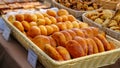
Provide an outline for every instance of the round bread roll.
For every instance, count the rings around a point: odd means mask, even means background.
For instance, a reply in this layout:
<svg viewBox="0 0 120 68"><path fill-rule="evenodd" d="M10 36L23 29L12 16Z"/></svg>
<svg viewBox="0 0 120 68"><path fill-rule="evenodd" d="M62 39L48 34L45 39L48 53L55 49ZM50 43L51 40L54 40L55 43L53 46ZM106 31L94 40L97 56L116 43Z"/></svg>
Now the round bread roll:
<svg viewBox="0 0 120 68"><path fill-rule="evenodd" d="M90 26L86 23L79 23L79 28L85 28Z"/></svg>
<svg viewBox="0 0 120 68"><path fill-rule="evenodd" d="M44 51L45 51L45 44L50 44L50 41L48 37L43 35L38 35L36 36L31 40L36 44L36 45Z"/></svg>
<svg viewBox="0 0 120 68"><path fill-rule="evenodd" d="M30 22L36 22L37 20L37 16L34 14L24 14L24 20Z"/></svg>
<svg viewBox="0 0 120 68"><path fill-rule="evenodd" d="M37 16L37 19L44 19L44 17L42 13L38 12L34 14Z"/></svg>
<svg viewBox="0 0 120 68"><path fill-rule="evenodd" d="M47 30L47 35L51 35L53 33L54 29L53 30L52 26L48 25L45 26Z"/></svg>
<svg viewBox="0 0 120 68"><path fill-rule="evenodd" d="M72 22L77 20L76 19L73 15L72 15L68 15L68 20Z"/></svg>
<svg viewBox="0 0 120 68"><path fill-rule="evenodd" d="M57 44L55 40L50 36L48 36L48 37L50 41L51 47L52 45L55 49L57 45Z"/></svg>
<svg viewBox="0 0 120 68"><path fill-rule="evenodd" d="M57 22L63 22L63 18L62 17L58 17L56 18Z"/></svg>
<svg viewBox="0 0 120 68"><path fill-rule="evenodd" d="M87 41L88 51L88 55L90 55L94 53L94 48L92 42L90 38L87 38L86 41Z"/></svg>
<svg viewBox="0 0 120 68"><path fill-rule="evenodd" d="M56 18L51 16L49 16L49 18L52 22L52 24L56 24L57 22Z"/></svg>
<svg viewBox="0 0 120 68"><path fill-rule="evenodd" d="M29 31L31 26L30 25L27 21L23 21L21 22L24 28L24 30Z"/></svg>
<svg viewBox="0 0 120 68"><path fill-rule="evenodd" d="M85 37L85 36L82 30L81 30L77 28L73 28L72 30L78 35L76 36L84 37Z"/></svg>
<svg viewBox="0 0 120 68"><path fill-rule="evenodd" d="M93 37L93 39L97 45L99 53L100 52L104 52L105 51L103 43L96 37Z"/></svg>
<svg viewBox="0 0 120 68"><path fill-rule="evenodd" d="M107 51L112 49L109 43L105 37L101 34L98 34L97 36L102 42L106 51Z"/></svg>
<svg viewBox="0 0 120 68"><path fill-rule="evenodd" d="M67 28L65 23L60 22L55 24L59 27L60 31L62 30L66 30Z"/></svg>
<svg viewBox="0 0 120 68"><path fill-rule="evenodd" d="M10 23L14 24L12 23L16 21L16 17L14 15L10 15L8 18L8 21L10 21Z"/></svg>
<svg viewBox="0 0 120 68"><path fill-rule="evenodd" d="M56 49L49 44L45 44L45 53L46 53L52 58L55 60L59 61L63 61L64 60L61 55L60 55Z"/></svg>
<svg viewBox="0 0 120 68"><path fill-rule="evenodd" d="M72 40L72 36L68 33L70 32L65 31L61 31L61 33L63 33L66 39L66 41Z"/></svg>
<svg viewBox="0 0 120 68"><path fill-rule="evenodd" d="M94 35L93 30L89 27L85 28L82 28L82 30L85 30L86 34L87 32L86 37L94 37Z"/></svg>
<svg viewBox="0 0 120 68"><path fill-rule="evenodd" d="M22 14L16 14L15 16L16 20L21 22L24 21L24 15Z"/></svg>
<svg viewBox="0 0 120 68"><path fill-rule="evenodd" d="M62 17L62 22L68 21L68 17L65 15L60 16Z"/></svg>
<svg viewBox="0 0 120 68"><path fill-rule="evenodd" d="M37 23L35 22L31 22L28 24L32 27L33 26L37 26Z"/></svg>
<svg viewBox="0 0 120 68"><path fill-rule="evenodd" d="M93 52L94 54L99 52L97 45L93 39L91 37L91 41L93 45Z"/></svg>
<svg viewBox="0 0 120 68"><path fill-rule="evenodd" d="M47 9L46 13L51 16L56 17L57 15L57 14L54 10L50 9Z"/></svg>
<svg viewBox="0 0 120 68"><path fill-rule="evenodd" d="M65 22L67 29L72 29L73 27L72 23L69 21L67 21Z"/></svg>
<svg viewBox="0 0 120 68"><path fill-rule="evenodd" d="M72 22L73 28L79 28L79 23L77 21L74 21Z"/></svg>
<svg viewBox="0 0 120 68"><path fill-rule="evenodd" d="M49 15L47 13L43 13L41 14L45 17L49 17Z"/></svg>
<svg viewBox="0 0 120 68"><path fill-rule="evenodd" d="M95 27L89 27L92 29L94 36L97 36L99 32L99 29Z"/></svg>
<svg viewBox="0 0 120 68"><path fill-rule="evenodd" d="M22 32L24 31L24 28L21 22L17 21L13 22L13 25Z"/></svg>
<svg viewBox="0 0 120 68"><path fill-rule="evenodd" d="M38 26L41 25L45 25L45 19L37 19L37 21L36 22Z"/></svg>
<svg viewBox="0 0 120 68"><path fill-rule="evenodd" d="M62 57L64 60L70 60L71 58L69 53L65 47L60 46L59 45L56 49Z"/></svg>
<svg viewBox="0 0 120 68"><path fill-rule="evenodd" d="M34 37L41 34L41 29L40 31L39 27L35 26L30 27L30 30L28 31L28 35L31 37Z"/></svg>
<svg viewBox="0 0 120 68"><path fill-rule="evenodd" d="M69 31L69 33L72 37L72 39L76 36L78 35L73 31L71 30L66 30L68 33Z"/></svg>
<svg viewBox="0 0 120 68"><path fill-rule="evenodd" d="M81 36L75 36L74 39L75 40L81 45L85 53L86 56L88 53L88 48L87 43L85 39L86 38L79 37Z"/></svg>
<svg viewBox="0 0 120 68"><path fill-rule="evenodd" d="M67 15L69 14L67 10L63 9L59 9L61 10L58 10L57 14L58 16Z"/></svg>
<svg viewBox="0 0 120 68"><path fill-rule="evenodd" d="M40 24L39 28L41 31L41 35L47 35L47 30L45 26L41 25Z"/></svg>
<svg viewBox="0 0 120 68"><path fill-rule="evenodd" d="M45 19L45 24L48 25L52 24L52 21L47 17L43 18Z"/></svg>
<svg viewBox="0 0 120 68"><path fill-rule="evenodd" d="M52 34L52 37L56 42L58 46L64 46L65 47L66 38L65 37L63 33L60 32L56 32Z"/></svg>
<svg viewBox="0 0 120 68"><path fill-rule="evenodd" d="M71 40L66 43L66 48L69 52L73 59L74 58L79 58L77 57L85 56L85 53L82 47L78 42L74 40Z"/></svg>
<svg viewBox="0 0 120 68"><path fill-rule="evenodd" d="M53 33L56 32L60 31L58 26L54 24L49 25L53 28Z"/></svg>

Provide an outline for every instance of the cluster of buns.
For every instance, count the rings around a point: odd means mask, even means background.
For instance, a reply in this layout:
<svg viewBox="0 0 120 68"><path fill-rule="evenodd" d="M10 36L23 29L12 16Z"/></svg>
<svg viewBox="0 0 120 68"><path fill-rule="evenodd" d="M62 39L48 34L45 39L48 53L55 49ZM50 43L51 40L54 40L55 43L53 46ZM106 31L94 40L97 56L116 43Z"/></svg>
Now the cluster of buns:
<svg viewBox="0 0 120 68"><path fill-rule="evenodd" d="M100 8L100 6L95 3L92 3L88 1L84 1L82 2L79 0L80 1L76 0L64 0L66 1L62 0L56 0L57 2L69 8L77 10L88 11L95 10Z"/></svg>
<svg viewBox="0 0 120 68"><path fill-rule="evenodd" d="M81 22L77 20L74 16L69 14L66 10L62 9L58 10L58 12L54 12L56 11L49 9L45 12L47 13L43 13L37 12L33 14L26 14L28 13L22 14L10 15L8 18L9 21L22 32L26 34L28 36L33 38L34 37L38 35L50 35L55 32L57 32L63 30L75 28L79 28L88 27L88 24L84 23Z"/></svg>
<svg viewBox="0 0 120 68"><path fill-rule="evenodd" d="M62 9L60 9L56 12L50 9L49 9L45 12L47 13L43 13L25 14L18 14L9 16L8 19L11 23L23 33L33 42L41 49L52 58L55 60L61 61L65 60L69 60L71 59L80 57L88 55L93 54L100 52L111 50L115 48L114 44L111 42L107 41L107 40L104 33L99 33L99 32L98 28L93 27L89 27L88 24L78 21L75 17L69 14L66 10Z"/></svg>
<svg viewBox="0 0 120 68"><path fill-rule="evenodd" d="M39 35L33 38L32 41L46 53L52 58L59 61L68 60L75 58L76 58L88 55L95 54L101 52L108 51L114 49L115 47L113 43L114 42L109 42L106 38L105 34L99 33L98 28L92 27L87 27L85 28L80 28L82 29L76 28L69 29L67 30L63 30L58 32L54 32L52 35L48 36L43 35Z"/></svg>
<svg viewBox="0 0 120 68"><path fill-rule="evenodd" d="M106 10L99 10L92 12L87 13L85 16L90 19L94 21L96 23L100 24L104 26L107 26L107 24L112 17L113 15L112 11L110 10L104 9Z"/></svg>

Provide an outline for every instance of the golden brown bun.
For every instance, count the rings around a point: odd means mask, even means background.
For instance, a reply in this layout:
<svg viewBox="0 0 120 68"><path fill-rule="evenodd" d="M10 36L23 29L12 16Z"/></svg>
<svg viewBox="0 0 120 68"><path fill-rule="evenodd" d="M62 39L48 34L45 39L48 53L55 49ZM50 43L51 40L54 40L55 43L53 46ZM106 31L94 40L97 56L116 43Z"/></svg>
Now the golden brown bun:
<svg viewBox="0 0 120 68"><path fill-rule="evenodd" d="M43 14L38 12L39 13L35 13L35 14L37 17L37 19L44 19L44 18Z"/></svg>
<svg viewBox="0 0 120 68"><path fill-rule="evenodd" d="M94 35L93 30L89 27L85 28L82 28L82 30L85 30L86 34L85 33L86 37L94 37Z"/></svg>
<svg viewBox="0 0 120 68"><path fill-rule="evenodd" d="M65 47L60 46L59 45L56 49L62 57L64 60L70 60L71 58L69 53Z"/></svg>
<svg viewBox="0 0 120 68"><path fill-rule="evenodd" d="M62 17L62 22L68 21L68 17L65 15L60 16Z"/></svg>
<svg viewBox="0 0 120 68"><path fill-rule="evenodd" d="M28 35L32 37L34 37L41 34L41 29L40 31L39 27L35 26L30 27L30 30L28 31Z"/></svg>
<svg viewBox="0 0 120 68"><path fill-rule="evenodd" d="M45 26L41 25L40 24L39 28L41 31L41 35L47 35L47 30Z"/></svg>
<svg viewBox="0 0 120 68"><path fill-rule="evenodd" d="M52 24L52 21L47 17L43 18L45 19L45 24L48 25Z"/></svg>
<svg viewBox="0 0 120 68"><path fill-rule="evenodd" d="M89 27L92 29L94 37L95 36L97 36L99 32L99 29L95 27Z"/></svg>
<svg viewBox="0 0 120 68"><path fill-rule="evenodd" d="M45 25L45 19L37 19L37 21L36 22L38 26L41 25Z"/></svg>
<svg viewBox="0 0 120 68"><path fill-rule="evenodd" d="M94 53L94 48L92 42L90 38L87 38L86 41L87 41L88 51L88 55L90 55Z"/></svg>
<svg viewBox="0 0 120 68"><path fill-rule="evenodd" d="M60 31L58 26L54 24L49 25L52 27L54 31L53 32L53 33L56 32Z"/></svg>
<svg viewBox="0 0 120 68"><path fill-rule="evenodd" d="M47 30L47 35L51 35L53 33L54 29L53 30L52 26L48 25L45 26Z"/></svg>
<svg viewBox="0 0 120 68"><path fill-rule="evenodd" d="M66 43L66 48L69 52L73 59L74 58L79 58L77 57L85 56L85 53L82 47L78 42L74 40L71 40Z"/></svg>
<svg viewBox="0 0 120 68"><path fill-rule="evenodd" d="M62 17L58 17L56 18L57 22L63 22L63 18Z"/></svg>
<svg viewBox="0 0 120 68"><path fill-rule="evenodd" d="M85 37L85 36L82 30L81 30L77 28L73 28L72 30L78 35L76 36L84 37Z"/></svg>
<svg viewBox="0 0 120 68"><path fill-rule="evenodd" d="M54 10L50 9L49 9L45 12L49 15L55 17L57 16L57 14Z"/></svg>
<svg viewBox="0 0 120 68"><path fill-rule="evenodd" d="M65 31L61 31L61 33L63 33L66 39L66 41L72 40L72 37L69 32Z"/></svg>
<svg viewBox="0 0 120 68"><path fill-rule="evenodd" d="M29 31L31 26L30 25L27 21L23 21L21 22L24 28L24 30Z"/></svg>
<svg viewBox="0 0 120 68"><path fill-rule="evenodd" d="M31 27L33 26L37 26L37 23L35 22L31 22L29 23Z"/></svg>
<svg viewBox="0 0 120 68"><path fill-rule="evenodd" d="M10 15L8 18L8 22L9 20L11 24L12 22L12 25L15 20L16 22L16 19L14 15Z"/></svg>
<svg viewBox="0 0 120 68"><path fill-rule="evenodd" d="M79 23L77 21L74 21L72 22L73 28L79 28Z"/></svg>
<svg viewBox="0 0 120 68"><path fill-rule="evenodd" d="M45 17L49 17L50 16L46 13L41 14Z"/></svg>
<svg viewBox="0 0 120 68"><path fill-rule="evenodd" d="M68 15L68 20L72 22L77 20L76 19L73 15L72 15Z"/></svg>
<svg viewBox="0 0 120 68"><path fill-rule="evenodd" d="M85 28L90 26L86 23L79 23L79 28Z"/></svg>
<svg viewBox="0 0 120 68"><path fill-rule="evenodd" d="M75 36L74 39L75 40L81 45L84 50L85 54L86 56L88 52L88 48L87 43L85 39L86 38L83 38L79 36Z"/></svg>
<svg viewBox="0 0 120 68"><path fill-rule="evenodd" d="M34 14L24 14L24 20L30 22L36 22L37 20L37 16Z"/></svg>
<svg viewBox="0 0 120 68"><path fill-rule="evenodd" d="M61 10L58 10L57 14L59 15L57 16L68 15L69 14L67 10L63 9L59 9Z"/></svg>
<svg viewBox="0 0 120 68"><path fill-rule="evenodd" d="M55 24L59 27L60 31L62 30L66 30L67 28L65 23L61 22Z"/></svg>
<svg viewBox="0 0 120 68"><path fill-rule="evenodd" d="M58 46L64 46L65 47L66 38L65 37L63 33L59 32L54 32L56 33L52 34L52 37L56 42Z"/></svg>
<svg viewBox="0 0 120 68"><path fill-rule="evenodd" d="M52 22L52 24L56 24L57 22L56 18L51 16L49 16L49 18Z"/></svg>
<svg viewBox="0 0 120 68"><path fill-rule="evenodd" d="M12 23L14 24L13 25L17 28L22 32L24 31L24 28L22 24L20 23L22 22L16 21Z"/></svg>
<svg viewBox="0 0 120 68"><path fill-rule="evenodd" d="M93 45L93 52L94 54L99 52L97 45L93 39L91 38L90 38Z"/></svg>
<svg viewBox="0 0 120 68"><path fill-rule="evenodd" d="M71 30L66 30L68 33L69 31L69 33L72 37L73 38L78 35L73 31Z"/></svg>
<svg viewBox="0 0 120 68"><path fill-rule="evenodd" d="M105 51L103 43L96 37L93 37L93 39L97 45L99 53L100 52L104 52Z"/></svg>
<svg viewBox="0 0 120 68"><path fill-rule="evenodd" d="M72 23L69 21L67 21L65 22L67 29L72 29L73 27Z"/></svg>
<svg viewBox="0 0 120 68"><path fill-rule="evenodd" d="M60 55L56 49L49 44L45 44L45 51L49 56L55 60L59 61L63 61L63 59L61 55Z"/></svg>
<svg viewBox="0 0 120 68"><path fill-rule="evenodd" d="M52 45L55 49L57 45L57 44L55 40L50 36L48 36L48 37L50 41L51 47Z"/></svg>
<svg viewBox="0 0 120 68"><path fill-rule="evenodd" d="M16 20L21 22L24 21L24 15L22 14L16 14L15 16Z"/></svg>
<svg viewBox="0 0 120 68"><path fill-rule="evenodd" d="M44 51L46 50L43 48L45 48L45 44L50 44L50 41L48 37L43 35L39 35L35 36L32 40L36 45Z"/></svg>
<svg viewBox="0 0 120 68"><path fill-rule="evenodd" d="M102 42L106 51L109 50L111 50L112 49L108 41L107 40L102 34L98 34L98 36L97 36Z"/></svg>

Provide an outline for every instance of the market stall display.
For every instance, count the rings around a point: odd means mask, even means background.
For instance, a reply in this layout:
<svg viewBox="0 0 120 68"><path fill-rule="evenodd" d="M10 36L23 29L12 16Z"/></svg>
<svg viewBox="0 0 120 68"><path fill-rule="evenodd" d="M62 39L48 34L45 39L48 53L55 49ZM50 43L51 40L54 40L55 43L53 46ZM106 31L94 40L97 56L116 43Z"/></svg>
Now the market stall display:
<svg viewBox="0 0 120 68"><path fill-rule="evenodd" d="M35 53L39 56L39 60L42 64L48 68L57 68L61 67L66 68L72 67L79 68L79 67L84 68L90 67L91 68L96 67L100 67L106 65L115 63L115 62L119 57L119 42L116 40L108 36L107 36L103 33L99 32L99 29L97 28L88 26L87 24L79 21L73 16L68 13L69 12L63 9L59 9L56 13L54 10L48 9L45 13L35 12L35 11L30 14L24 13L18 13L16 12L11 15L7 15L3 16L3 17L10 29L12 29L12 32L16 39L27 49L31 48L31 49L35 51ZM88 48L81 46L82 43L88 45L89 48ZM73 52L71 49L72 47L74 50ZM67 26L70 24L72 26ZM56 41L54 42L49 42L51 41ZM82 41L80 42L78 44L78 41ZM93 44L95 46L90 46ZM101 47L102 43L104 45ZM107 59L105 58L106 56L107 58ZM63 50L64 52L61 51ZM64 54L65 51L65 56ZM102 53L97 53L100 52ZM65 60L67 61L62 61ZM77 51L77 55L76 53Z"/></svg>

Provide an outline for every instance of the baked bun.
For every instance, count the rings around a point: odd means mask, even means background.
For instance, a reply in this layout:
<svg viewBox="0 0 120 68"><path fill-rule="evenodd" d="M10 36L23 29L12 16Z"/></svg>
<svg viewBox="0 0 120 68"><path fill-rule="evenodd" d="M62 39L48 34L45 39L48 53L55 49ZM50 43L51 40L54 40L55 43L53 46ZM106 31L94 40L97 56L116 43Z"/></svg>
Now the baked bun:
<svg viewBox="0 0 120 68"><path fill-rule="evenodd" d="M92 29L94 37L95 36L97 36L99 32L99 29L95 27L89 27Z"/></svg>
<svg viewBox="0 0 120 68"><path fill-rule="evenodd" d="M37 23L35 22L31 22L29 23L31 27L33 26L37 26Z"/></svg>
<svg viewBox="0 0 120 68"><path fill-rule="evenodd" d="M63 59L61 55L60 55L56 49L49 44L45 44L45 51L49 56L55 60L59 61L63 61Z"/></svg>
<svg viewBox="0 0 120 68"><path fill-rule="evenodd" d="M49 25L52 27L54 31L53 32L53 33L56 32L60 31L58 26L54 24Z"/></svg>
<svg viewBox="0 0 120 68"><path fill-rule="evenodd" d="M48 37L50 41L51 47L52 45L55 49L57 45L57 44L55 40L50 36L48 36Z"/></svg>
<svg viewBox="0 0 120 68"><path fill-rule="evenodd" d="M41 25L40 24L39 28L41 31L41 35L47 35L47 30L45 26Z"/></svg>
<svg viewBox="0 0 120 68"><path fill-rule="evenodd" d="M64 46L65 47L66 38L65 37L63 33L60 32L56 32L52 34L52 37L56 42L58 46Z"/></svg>
<svg viewBox="0 0 120 68"><path fill-rule="evenodd" d="M77 20L76 19L73 15L66 15L68 16L68 20L72 22Z"/></svg>
<svg viewBox="0 0 120 68"><path fill-rule="evenodd" d="M53 33L54 29L53 30L52 26L48 25L45 26L47 30L47 35L51 35Z"/></svg>
<svg viewBox="0 0 120 68"><path fill-rule="evenodd" d="M64 60L70 60L71 58L69 53L65 47L60 46L59 45L56 49L62 57Z"/></svg>
<svg viewBox="0 0 120 68"><path fill-rule="evenodd" d="M79 23L77 21L74 21L72 22L73 28L79 28Z"/></svg>
<svg viewBox="0 0 120 68"><path fill-rule="evenodd" d="M21 22L24 21L24 15L22 14L16 14L15 16L16 20Z"/></svg>
<svg viewBox="0 0 120 68"><path fill-rule="evenodd" d="M24 20L30 22L36 22L37 20L37 16L34 14L24 14Z"/></svg>
<svg viewBox="0 0 120 68"><path fill-rule="evenodd" d="M13 24L14 21L15 23L16 19L14 15L10 15L8 18L8 21L11 21L9 22Z"/></svg>
<svg viewBox="0 0 120 68"><path fill-rule="evenodd" d="M58 17L56 18L57 22L63 22L63 18L62 17Z"/></svg>
<svg viewBox="0 0 120 68"><path fill-rule="evenodd" d="M86 23L79 23L79 28L85 28L90 26Z"/></svg>
<svg viewBox="0 0 120 68"><path fill-rule="evenodd" d="M70 32L68 32L64 30L65 31L61 31L61 33L63 33L66 39L66 41L72 40L72 36L68 33Z"/></svg>
<svg viewBox="0 0 120 68"><path fill-rule="evenodd" d="M106 51L109 50L111 50L112 49L109 43L105 37L101 34L98 34L97 36L102 42Z"/></svg>
<svg viewBox="0 0 120 68"><path fill-rule="evenodd" d="M93 30L89 27L85 28L82 28L82 30L83 30L87 33L86 36L87 37L94 37L94 35Z"/></svg>
<svg viewBox="0 0 120 68"><path fill-rule="evenodd" d="M31 26L30 25L27 21L23 21L21 22L23 26L25 31L29 31Z"/></svg>
<svg viewBox="0 0 120 68"><path fill-rule="evenodd" d="M55 24L59 27L60 31L62 30L66 30L67 28L65 23L61 22Z"/></svg>
<svg viewBox="0 0 120 68"><path fill-rule="evenodd" d="M75 40L81 45L85 53L86 56L88 52L88 48L87 43L85 39L86 38L83 38L79 36L75 36L74 39Z"/></svg>
<svg viewBox="0 0 120 68"><path fill-rule="evenodd" d="M47 17L43 18L45 19L45 24L48 25L52 24L52 21Z"/></svg>
<svg viewBox="0 0 120 68"><path fill-rule="evenodd" d="M34 14L37 16L37 19L44 19L44 17L42 13L38 12Z"/></svg>
<svg viewBox="0 0 120 68"><path fill-rule="evenodd" d="M36 22L38 26L41 25L45 25L45 19L37 19L37 21Z"/></svg>
<svg viewBox="0 0 120 68"><path fill-rule="evenodd" d="M50 9L47 9L46 13L51 16L56 17L57 15L57 14L54 10Z"/></svg>
<svg viewBox="0 0 120 68"><path fill-rule="evenodd" d="M78 42L74 40L71 40L66 43L66 48L69 52L73 59L74 58L79 58L77 57L85 56L85 53L82 47Z"/></svg>
<svg viewBox="0 0 120 68"><path fill-rule="evenodd" d="M22 22L16 21L12 23L14 24L13 25L22 32L24 31L24 28L22 24L20 23Z"/></svg>
<svg viewBox="0 0 120 68"><path fill-rule="evenodd" d="M32 40L36 45L44 51L46 50L43 48L45 48L45 44L50 44L50 41L48 37L43 35L39 35L35 36Z"/></svg>
<svg viewBox="0 0 120 68"><path fill-rule="evenodd" d="M62 22L68 21L68 17L65 15L60 16L62 17Z"/></svg>
<svg viewBox="0 0 120 68"><path fill-rule="evenodd" d="M67 21L65 22L67 29L72 29L73 27L72 23L69 21Z"/></svg>
<svg viewBox="0 0 120 68"><path fill-rule="evenodd" d="M52 24L56 24L57 22L56 18L51 16L49 16L50 21L51 19Z"/></svg>
<svg viewBox="0 0 120 68"><path fill-rule="evenodd" d="M57 16L68 15L69 14L67 10L63 9L59 9L57 13L59 15Z"/></svg>
<svg viewBox="0 0 120 68"><path fill-rule="evenodd" d="M93 37L93 39L97 45L99 53L100 52L104 52L105 51L103 43L101 42L102 41L97 38L98 37Z"/></svg>
<svg viewBox="0 0 120 68"><path fill-rule="evenodd" d="M75 32L71 30L65 30L72 36L72 40L75 36L77 36L76 32Z"/></svg>
<svg viewBox="0 0 120 68"><path fill-rule="evenodd" d="M72 30L78 35L76 36L84 37L85 37L85 36L82 30L81 30L77 28L73 28Z"/></svg>

